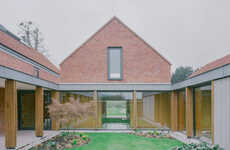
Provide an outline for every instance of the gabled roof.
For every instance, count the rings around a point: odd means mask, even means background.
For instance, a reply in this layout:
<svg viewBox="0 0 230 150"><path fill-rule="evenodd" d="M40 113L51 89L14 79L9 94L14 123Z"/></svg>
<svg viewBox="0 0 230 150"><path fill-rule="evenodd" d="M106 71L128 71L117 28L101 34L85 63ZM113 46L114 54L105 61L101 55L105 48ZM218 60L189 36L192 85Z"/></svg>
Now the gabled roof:
<svg viewBox="0 0 230 150"><path fill-rule="evenodd" d="M15 38L14 38L5 32L1 30L0 31L0 43L5 46L17 52L34 61L44 66L57 73L60 73L59 69L47 59L44 55L33 49L20 42L20 41Z"/></svg>
<svg viewBox="0 0 230 150"><path fill-rule="evenodd" d="M207 64L199 69L200 70L195 71L189 78L191 78L201 74L215 69L221 67L225 65L230 64L230 54L229 54L225 56L212 62Z"/></svg>
<svg viewBox="0 0 230 150"><path fill-rule="evenodd" d="M88 39L74 51L60 63L60 65L64 63L67 59L77 52L79 48L80 49L83 46L89 41L92 39L107 26L112 22L115 21L117 21L122 25L128 30L131 32L138 38L142 41L149 47L157 54L169 64L171 65L171 63L157 51L144 40L139 36L132 30L119 19L115 16L113 17L104 25L96 32Z"/></svg>

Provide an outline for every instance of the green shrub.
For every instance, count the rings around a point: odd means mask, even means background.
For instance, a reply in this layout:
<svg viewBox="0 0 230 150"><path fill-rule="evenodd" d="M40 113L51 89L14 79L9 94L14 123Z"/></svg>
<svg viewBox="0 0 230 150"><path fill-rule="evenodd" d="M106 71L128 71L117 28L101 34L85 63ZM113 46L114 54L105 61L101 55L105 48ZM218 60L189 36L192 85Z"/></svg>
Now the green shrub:
<svg viewBox="0 0 230 150"><path fill-rule="evenodd" d="M82 138L82 140L85 140L83 141L87 140L88 136L87 135L83 135Z"/></svg>
<svg viewBox="0 0 230 150"><path fill-rule="evenodd" d="M208 144L204 142L203 142L199 144L193 144L195 143L189 144L183 144L182 146L171 149L173 150L223 150L223 148L220 148L219 145L217 145L213 146Z"/></svg>
<svg viewBox="0 0 230 150"><path fill-rule="evenodd" d="M73 145L77 145L77 140L74 140L72 144Z"/></svg>

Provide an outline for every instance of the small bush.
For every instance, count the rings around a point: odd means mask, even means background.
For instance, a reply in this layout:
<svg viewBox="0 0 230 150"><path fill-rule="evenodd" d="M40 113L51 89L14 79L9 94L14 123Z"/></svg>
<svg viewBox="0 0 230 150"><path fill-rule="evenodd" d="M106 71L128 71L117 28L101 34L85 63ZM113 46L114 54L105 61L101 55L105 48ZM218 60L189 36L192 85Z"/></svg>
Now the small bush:
<svg viewBox="0 0 230 150"><path fill-rule="evenodd" d="M204 142L203 142L199 144L193 144L195 143L189 144L183 144L182 146L171 149L173 150L223 150L223 148L220 148L219 145L217 145L213 146L208 144Z"/></svg>

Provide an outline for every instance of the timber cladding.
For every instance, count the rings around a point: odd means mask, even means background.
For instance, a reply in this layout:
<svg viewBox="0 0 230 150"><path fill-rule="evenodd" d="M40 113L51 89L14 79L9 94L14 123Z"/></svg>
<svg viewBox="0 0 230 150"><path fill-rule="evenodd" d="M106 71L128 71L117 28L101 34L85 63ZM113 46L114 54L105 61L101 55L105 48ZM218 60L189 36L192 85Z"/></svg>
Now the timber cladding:
<svg viewBox="0 0 230 150"><path fill-rule="evenodd" d="M178 94L178 130L180 131L184 131L185 129L185 92L183 91L179 91Z"/></svg>
<svg viewBox="0 0 230 150"><path fill-rule="evenodd" d="M171 130L173 131L177 131L178 127L178 92L176 91L172 91L171 98Z"/></svg>
<svg viewBox="0 0 230 150"><path fill-rule="evenodd" d="M1 117L0 122L0 134L3 133L3 132L5 128L5 122L4 119L5 121L4 117L5 119L4 114L4 104L5 106L4 99L4 92L5 92L4 88L0 88L0 119Z"/></svg>
<svg viewBox="0 0 230 150"><path fill-rule="evenodd" d="M156 122L160 122L160 94L157 94L153 97L155 97L154 102L154 121Z"/></svg>
<svg viewBox="0 0 230 150"><path fill-rule="evenodd" d="M161 126L166 126L170 128L171 126L171 96L170 98L171 94L169 93L161 93L160 96L160 120Z"/></svg>

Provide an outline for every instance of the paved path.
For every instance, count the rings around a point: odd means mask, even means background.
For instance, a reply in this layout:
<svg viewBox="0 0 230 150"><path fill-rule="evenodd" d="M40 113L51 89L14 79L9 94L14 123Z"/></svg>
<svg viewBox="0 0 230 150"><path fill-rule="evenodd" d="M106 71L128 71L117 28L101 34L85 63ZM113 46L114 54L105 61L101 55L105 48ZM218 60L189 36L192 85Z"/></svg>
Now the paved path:
<svg viewBox="0 0 230 150"><path fill-rule="evenodd" d="M35 131L25 130L27 131L23 130L25 131L18 131L17 134L17 145L16 149L19 150L26 150L34 146L35 145L39 144L44 141L45 141L50 138L54 136L55 136L61 132L59 131L44 131L44 136L42 137L36 137L35 135ZM5 137L2 133L0 136L0 150L8 150L5 147Z"/></svg>

